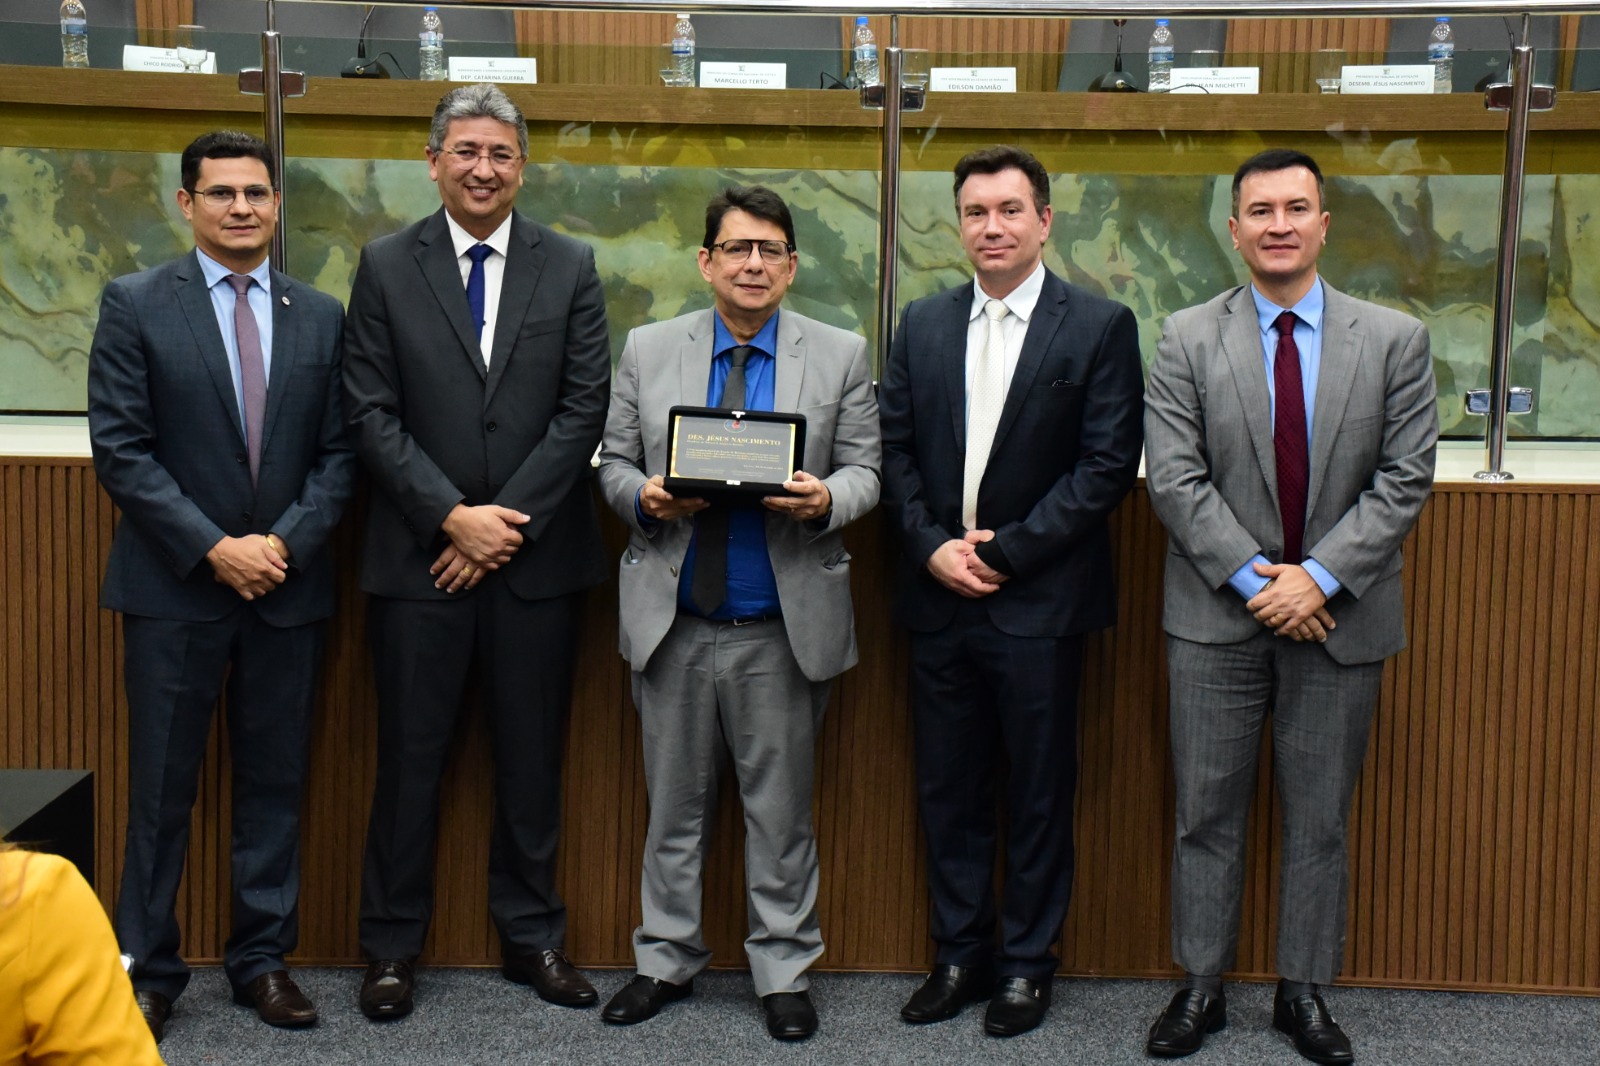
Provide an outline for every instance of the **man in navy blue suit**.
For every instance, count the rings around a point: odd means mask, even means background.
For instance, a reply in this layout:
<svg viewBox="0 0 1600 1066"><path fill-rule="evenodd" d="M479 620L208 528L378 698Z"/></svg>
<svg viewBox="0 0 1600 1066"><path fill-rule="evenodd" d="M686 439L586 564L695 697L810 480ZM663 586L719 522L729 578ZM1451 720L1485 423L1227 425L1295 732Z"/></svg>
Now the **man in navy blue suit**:
<svg viewBox="0 0 1600 1066"><path fill-rule="evenodd" d="M126 853L114 923L142 1012L158 1039L188 978L175 912L201 763L224 678L233 767L232 929L223 960L237 1002L254 1007L267 1024L297 1028L315 1023L317 1012L288 975L283 958L297 943L300 813L317 676L335 593L326 543L351 494L354 459L345 439L340 402L342 312L338 302L269 267L268 256L279 204L269 147L249 134L221 130L198 137L182 154L178 204L192 227L196 249L172 262L110 282L104 292L89 363L88 415L95 468L101 484L122 511L102 588L101 605L123 613L125 685L129 711L129 787Z"/></svg>
<svg viewBox="0 0 1600 1066"><path fill-rule="evenodd" d="M883 447L883 499L899 528L906 567L898 607L911 636L911 682L919 799L926 832L936 966L901 1014L908 1023L929 1023L953 1017L969 1002L987 999L986 1032L1005 1037L1036 1028L1049 1006L1058 940L1071 896L1078 693L1084 633L1111 625L1116 605L1107 517L1134 484L1141 449L1142 377L1134 316L1127 308L1062 281L1041 263L1052 219L1048 173L1032 154L1002 145L971 153L955 165L955 194L962 245L975 270L974 282L911 303L894 338L879 394ZM1007 762L1005 899L998 912L993 885L997 846L996 794L1001 762Z"/></svg>

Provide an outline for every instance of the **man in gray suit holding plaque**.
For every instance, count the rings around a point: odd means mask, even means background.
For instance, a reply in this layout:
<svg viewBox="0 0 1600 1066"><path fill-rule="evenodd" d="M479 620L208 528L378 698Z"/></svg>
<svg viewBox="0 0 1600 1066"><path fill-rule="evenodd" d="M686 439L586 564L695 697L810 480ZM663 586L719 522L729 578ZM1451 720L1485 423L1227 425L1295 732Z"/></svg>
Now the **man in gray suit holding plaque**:
<svg viewBox="0 0 1600 1066"><path fill-rule="evenodd" d="M1351 1046L1318 993L1335 978L1343 959L1348 881L1346 827L1386 659L1405 646L1400 550L1431 489L1438 428L1427 329L1407 315L1344 295L1320 279L1315 265L1329 227L1318 164L1302 153L1277 148L1248 159L1234 175L1230 230L1252 281L1170 318L1149 376L1146 414L1147 480L1151 503L1171 535L1165 573L1164 627L1168 636L1171 738L1177 795L1172 897L1172 950L1188 979L1151 1028L1146 1049L1157 1058L1188 1055L1227 1023L1221 975L1235 964L1245 858L1245 830L1263 724L1272 714L1275 770L1283 814L1274 1023L1311 1062L1353 1062Z"/></svg>
<svg viewBox="0 0 1600 1066"><path fill-rule="evenodd" d="M637 974L604 1008L604 1020L621 1025L640 1023L692 992L692 979L711 961L702 929L703 863L715 813L718 764L730 755L744 808L750 924L746 949L771 1036L781 1040L806 1040L818 1027L806 972L824 950L817 917L818 866L811 811L814 750L832 679L857 662L848 561L839 531L878 502L880 454L877 414L865 341L779 306L797 271L795 231L788 207L776 193L760 186L726 189L710 200L698 266L713 291L714 307L632 330L619 361L602 447L599 480L607 501L630 529L620 568L620 651L631 664L634 699L640 713L650 813L642 876L642 923L634 934ZM676 405L804 415L804 449L780 493L749 497L669 491L669 413Z"/></svg>

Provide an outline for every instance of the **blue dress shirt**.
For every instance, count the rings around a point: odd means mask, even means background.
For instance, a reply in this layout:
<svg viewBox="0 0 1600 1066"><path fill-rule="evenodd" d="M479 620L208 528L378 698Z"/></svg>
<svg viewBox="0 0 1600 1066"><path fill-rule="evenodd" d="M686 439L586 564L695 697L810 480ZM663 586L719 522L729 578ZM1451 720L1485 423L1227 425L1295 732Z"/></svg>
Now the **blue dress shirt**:
<svg viewBox="0 0 1600 1066"><path fill-rule="evenodd" d="M765 509L758 504L729 509L727 567L727 599L710 617L719 620L779 614L780 606L776 582L768 553L765 529ZM745 409L773 411L775 400L775 359L778 313L773 314L749 343L754 350L746 363ZM732 363L728 350L739 345L719 316L715 316L713 352L706 405L717 407ZM679 572L678 609L693 614L700 613L692 601L693 576L697 553L698 527Z"/></svg>
<svg viewBox="0 0 1600 1066"><path fill-rule="evenodd" d="M242 424L245 418L240 364L234 319L236 299L235 289L223 279L235 273L197 248L196 252L208 290L226 351L242 432L248 440L247 428ZM247 274L256 282L247 289L246 298L256 321L262 349L264 379L270 384L273 330L270 261L264 260L258 267Z"/></svg>
<svg viewBox="0 0 1600 1066"><path fill-rule="evenodd" d="M1300 357L1308 447L1313 439L1315 400L1321 357L1325 296L1319 277L1304 297L1291 308L1281 308L1265 298L1252 283L1250 291L1257 310L1266 379L1271 405L1270 413L1275 426L1276 391L1274 369L1278 339L1274 323L1284 310L1292 311L1297 317L1293 337ZM1254 563L1268 564L1269 560L1257 553L1229 578L1229 584L1246 600L1252 599L1262 591L1268 581L1254 570ZM1308 556L1300 563L1330 600L1343 585L1319 562Z"/></svg>

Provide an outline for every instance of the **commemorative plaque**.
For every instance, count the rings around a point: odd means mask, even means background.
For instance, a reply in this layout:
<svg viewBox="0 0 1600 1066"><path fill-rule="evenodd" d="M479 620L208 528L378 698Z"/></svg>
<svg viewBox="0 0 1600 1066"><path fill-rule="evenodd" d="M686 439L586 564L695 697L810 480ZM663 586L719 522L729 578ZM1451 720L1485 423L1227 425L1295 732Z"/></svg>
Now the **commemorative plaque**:
<svg viewBox="0 0 1600 1066"><path fill-rule="evenodd" d="M802 467L805 437L805 416L779 412L676 406L669 411L667 471L663 487L675 496L697 496L707 498L748 497L788 495L782 484Z"/></svg>

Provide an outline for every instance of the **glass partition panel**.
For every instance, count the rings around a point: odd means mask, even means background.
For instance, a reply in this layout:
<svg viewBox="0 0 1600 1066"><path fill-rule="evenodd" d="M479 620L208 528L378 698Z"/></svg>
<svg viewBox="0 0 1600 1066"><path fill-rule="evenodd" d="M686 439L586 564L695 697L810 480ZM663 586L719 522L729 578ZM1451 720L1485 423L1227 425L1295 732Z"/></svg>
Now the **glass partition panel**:
<svg viewBox="0 0 1600 1066"><path fill-rule="evenodd" d="M1148 364L1168 315L1249 280L1228 235L1232 172L1243 159L1268 146L1295 147L1317 158L1326 175L1331 234L1318 266L1327 282L1355 296L1406 311L1427 323L1432 337L1442 426L1446 436L1482 440L1485 419L1465 412L1466 390L1488 387L1505 117L1484 109L1481 93L1455 79L1451 95L1322 95L1311 75L1319 47L1349 29L1349 64L1396 62L1369 27L1324 27L1320 37L1286 37L1284 20L1171 20L1180 69L1192 42L1217 47L1221 64L1259 69L1259 96L1076 92L1118 70L1137 89L1147 85L1146 46L1154 20L1128 22L1118 63L1113 26L1080 19L1069 24L1057 93L965 94L930 92L927 111L904 116L897 300L902 304L971 277L958 238L950 169L966 151L997 142L1013 142L1035 153L1051 173L1054 216L1045 263L1062 277L1133 308ZM1600 305L1600 247L1586 224L1600 190L1600 110L1595 97L1563 92L1552 115L1536 119L1525 192L1511 384L1535 389L1535 411L1510 420L1512 437L1600 439ZM1551 49L1536 69L1569 78L1585 68L1585 54ZM932 66L985 66L990 56L934 52ZM1472 20L1499 34L1491 66L1503 75L1507 52L1501 19ZM908 18L901 39L914 43L935 33Z"/></svg>
<svg viewBox="0 0 1600 1066"><path fill-rule="evenodd" d="M1333 231L1321 266L1332 285L1419 316L1432 331L1446 433L1477 438L1483 420L1465 413L1464 391L1487 385L1505 119L1471 90L1424 97L1320 95L1312 76L1321 50L1338 47L1349 63L1384 63L1404 42L1399 20L1174 19L1178 62L1258 67L1263 91L1255 96L1084 93L1082 86L1117 68L1116 28L1104 19L901 17L900 44L930 50L933 67L1014 66L1017 94L929 92L927 110L904 116L898 303L971 277L957 241L949 169L964 151L1003 139L1033 149L1053 173L1056 218L1046 262L1065 277L1132 306L1150 359L1165 316L1243 280L1226 228L1232 169L1259 147L1284 143L1310 151L1325 166ZM862 333L875 345L881 113L861 111L855 92L809 88L849 80L845 16L695 15L702 62L784 62L786 91L682 90L660 84L671 13L551 11L451 4L443 11L448 55L535 57L539 84L506 86L528 116L532 148L519 203L524 212L593 245L609 299L614 351L632 327L710 303L694 262L707 197L729 182L766 182L795 210L802 265L788 301L799 311ZM136 26L139 10L190 13L189 42L219 54L218 76L60 70L55 2L22 0L1 16L27 32L0 34L0 238L0 411L78 411L100 290L109 278L168 260L189 248L190 234L174 201L178 152L197 132L222 126L259 130L261 100L239 94L232 70L258 65L265 6L257 0L193 0L188 6L89 0L94 66L126 43L175 41L179 26ZM311 72L308 95L287 104L286 231L290 272L344 300L361 246L438 208L422 154L430 113L445 85L416 83L418 5L345 2L278 0L285 66ZM1600 187L1600 32L1593 17L1562 17L1540 63L1564 90L1531 137L1511 383L1536 390L1534 413L1511 418L1512 436L1600 439L1600 261L1588 210ZM1134 88L1146 85L1149 19L1122 28L1123 77ZM363 48L370 60L392 52L389 80L336 78ZM891 43L888 17L870 18L881 48ZM1473 51L1463 18L1458 58Z"/></svg>

